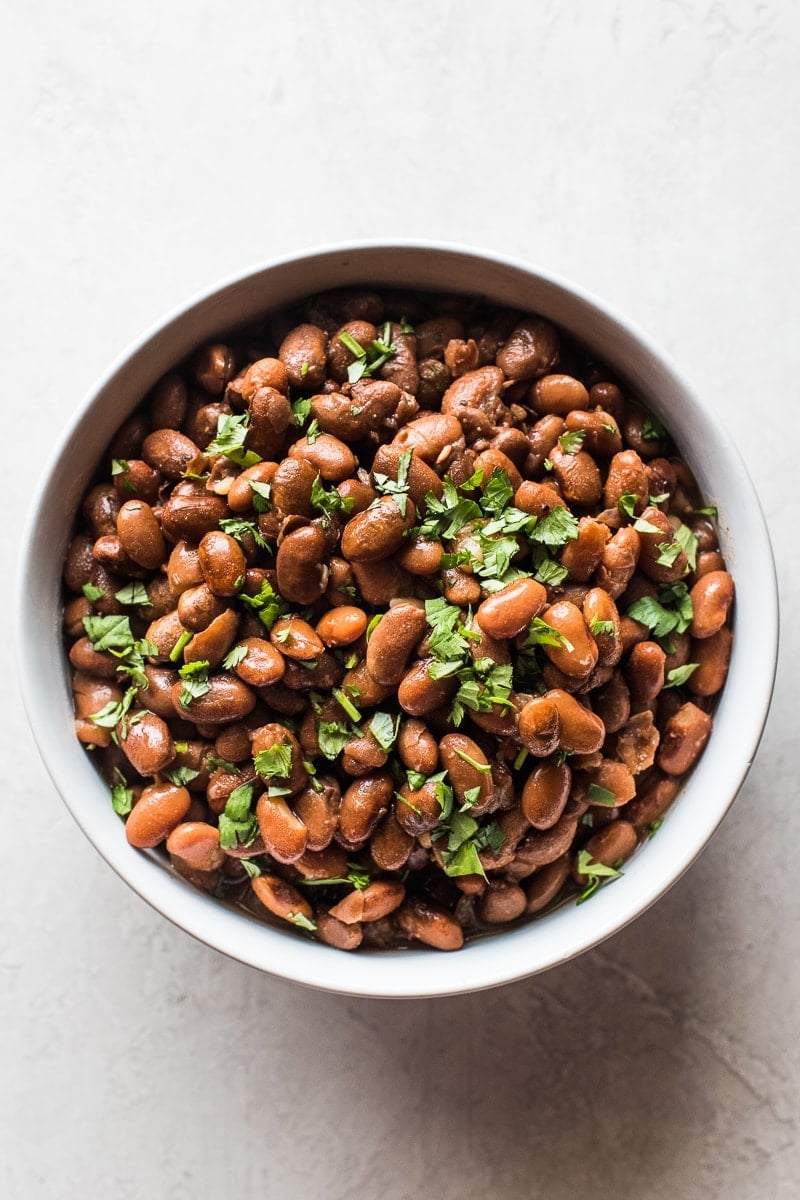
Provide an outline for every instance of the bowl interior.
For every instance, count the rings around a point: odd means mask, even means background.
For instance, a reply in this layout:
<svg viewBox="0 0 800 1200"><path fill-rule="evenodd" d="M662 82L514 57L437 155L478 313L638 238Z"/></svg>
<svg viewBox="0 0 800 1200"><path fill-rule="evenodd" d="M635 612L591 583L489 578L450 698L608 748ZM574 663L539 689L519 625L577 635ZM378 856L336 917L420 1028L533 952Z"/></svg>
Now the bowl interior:
<svg viewBox="0 0 800 1200"><path fill-rule="evenodd" d="M777 649L777 593L769 537L751 481L721 421L694 396L662 353L630 323L576 287L512 261L453 247L415 244L336 247L269 264L211 291L156 326L114 364L71 419L40 484L24 538L18 604L18 665L25 703L45 765L76 820L106 860L133 888L171 920L201 940L246 963L299 982L336 991L371 996L432 996L482 989L543 970L594 945L638 915L683 873L707 842L735 797L757 748L771 697ZM123 824L111 809L106 788L74 736L71 698L60 630L60 576L76 508L112 435L159 377L204 341L317 291L353 284L478 293L496 302L547 316L572 334L619 373L669 428L708 500L719 508L721 547L736 581L735 637L729 676L716 713L713 737L655 839L633 857L620 880L598 892L587 906L566 905L527 925L474 941L453 956L415 950L347 955L261 923L198 892L174 875L159 855L136 853L126 843Z"/></svg>

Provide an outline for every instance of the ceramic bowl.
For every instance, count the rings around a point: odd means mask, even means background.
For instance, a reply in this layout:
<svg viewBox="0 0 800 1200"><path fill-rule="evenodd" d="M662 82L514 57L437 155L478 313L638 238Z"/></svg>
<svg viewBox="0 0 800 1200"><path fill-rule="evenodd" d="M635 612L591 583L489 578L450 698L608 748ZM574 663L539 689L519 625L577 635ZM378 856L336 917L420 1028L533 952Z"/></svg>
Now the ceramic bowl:
<svg viewBox="0 0 800 1200"><path fill-rule="evenodd" d="M55 784L80 827L111 866L139 894L174 923L208 945L258 969L317 988L373 997L422 997L477 991L537 973L570 959L618 931L664 894L702 851L735 798L755 754L769 706L777 651L777 592L768 533L752 484L722 422L650 339L625 318L577 286L511 259L459 247L417 243L338 246L308 251L258 267L195 298L156 325L118 359L74 413L41 480L25 534L17 622L20 674L25 702L40 751ZM162 374L208 339L315 292L356 283L482 294L493 301L551 318L611 366L667 425L708 499L719 508L721 549L736 580L735 635L730 671L707 748L656 836L627 863L623 877L594 895L590 904L569 903L530 923L478 939L452 955L421 949L346 954L251 918L198 891L176 876L159 853L133 851L108 800L108 790L75 737L67 667L60 631L60 577L73 520L82 495L113 433Z"/></svg>

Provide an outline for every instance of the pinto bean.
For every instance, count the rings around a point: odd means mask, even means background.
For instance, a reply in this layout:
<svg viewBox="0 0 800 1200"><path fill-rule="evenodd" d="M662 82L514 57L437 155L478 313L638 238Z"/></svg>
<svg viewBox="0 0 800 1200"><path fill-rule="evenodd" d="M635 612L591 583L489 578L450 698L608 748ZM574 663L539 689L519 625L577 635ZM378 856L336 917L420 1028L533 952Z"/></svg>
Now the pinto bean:
<svg viewBox="0 0 800 1200"><path fill-rule="evenodd" d="M638 831L646 829L662 818L673 802L681 786L679 779L656 772L652 775L639 793L626 807L625 815Z"/></svg>
<svg viewBox="0 0 800 1200"><path fill-rule="evenodd" d="M624 665L624 671L634 702L647 702L655 699L664 686L666 653L655 641L642 641L633 646Z"/></svg>
<svg viewBox="0 0 800 1200"><path fill-rule="evenodd" d="M579 518L577 537L566 544L561 554L561 562L573 580L584 583L588 582L601 563L605 547L610 537L610 532L608 527L588 516Z"/></svg>
<svg viewBox="0 0 800 1200"><path fill-rule="evenodd" d="M347 523L342 534L342 553L351 562L375 562L387 558L398 550L402 544L406 532L415 523L416 511L413 502L407 498L403 514L393 496L381 496L376 508L358 514Z"/></svg>
<svg viewBox="0 0 800 1200"><path fill-rule="evenodd" d="M144 787L126 822L125 831L128 842L133 846L140 849L152 848L165 841L173 830L183 821L191 806L191 798L187 788L159 782Z"/></svg>
<svg viewBox="0 0 800 1200"><path fill-rule="evenodd" d="M619 598L625 590L636 569L640 557L641 545L639 535L632 526L624 526L615 533L607 543L603 552L601 563L597 569L594 582L615 600Z"/></svg>
<svg viewBox="0 0 800 1200"><path fill-rule="evenodd" d="M442 812L435 783L426 781L420 788L414 788L408 783L401 786L396 794L395 815L397 822L404 831L415 837L433 830L441 819Z"/></svg>
<svg viewBox="0 0 800 1200"><path fill-rule="evenodd" d="M309 623L298 617L279 618L273 625L269 635L271 643L287 659L305 662L317 659L323 654L324 646L321 639Z"/></svg>
<svg viewBox="0 0 800 1200"><path fill-rule="evenodd" d="M302 605L311 604L323 594L327 585L329 571L324 561L325 537L319 527L309 525L295 530L282 541L276 557L277 582L280 593L288 601Z"/></svg>
<svg viewBox="0 0 800 1200"><path fill-rule="evenodd" d="M327 335L315 325L303 324L291 330L284 339L279 349L278 356L286 371L286 376L291 387L307 392L321 387L324 381L327 362Z"/></svg>
<svg viewBox="0 0 800 1200"><path fill-rule="evenodd" d="M356 780L344 792L339 813L339 828L336 836L347 848L355 848L362 845L368 840L379 821L387 811L394 791L392 776L388 772L378 771Z"/></svg>
<svg viewBox="0 0 800 1200"><path fill-rule="evenodd" d="M399 685L397 694L400 707L410 715L416 717L425 716L447 705L452 699L457 689L457 681L449 677L438 679L431 678L429 672L433 659L424 659L416 662L407 670Z"/></svg>
<svg viewBox="0 0 800 1200"><path fill-rule="evenodd" d="M727 676L732 649L732 633L728 627L724 626L715 633L700 640L693 640L690 653L692 661L697 663L698 667L690 676L687 682L687 689L695 695L706 697L716 695L721 689Z"/></svg>
<svg viewBox="0 0 800 1200"><path fill-rule="evenodd" d="M529 823L538 830L548 829L557 823L563 812L569 797L572 775L570 768L565 762L561 764L549 760L537 765L528 777L523 789L520 801L522 812Z"/></svg>
<svg viewBox="0 0 800 1200"><path fill-rule="evenodd" d="M276 875L263 874L250 880L251 889L258 901L274 915L291 923L298 916L311 920L314 914L310 904L297 889L283 879Z"/></svg>
<svg viewBox="0 0 800 1200"><path fill-rule="evenodd" d="M598 649L598 664L602 666L616 665L622 654L620 617L615 601L601 588L591 588L583 600L582 613L586 624L592 634Z"/></svg>
<svg viewBox="0 0 800 1200"><path fill-rule="evenodd" d="M439 572L444 551L444 545L438 541L433 541L420 537L406 539L405 544L397 553L396 560L399 565L413 575L429 576Z"/></svg>
<svg viewBox="0 0 800 1200"><path fill-rule="evenodd" d="M294 798L293 805L296 815L307 828L307 850L316 852L324 850L330 846L338 825L338 818L341 801L341 792L338 782L330 776L318 777L319 791L316 787L308 786Z"/></svg>
<svg viewBox="0 0 800 1200"><path fill-rule="evenodd" d="M245 581L246 564L244 554L238 543L229 535L220 531L210 531L204 535L199 544L198 551L200 566L206 584L216 596L229 597L236 595L241 589Z"/></svg>
<svg viewBox="0 0 800 1200"><path fill-rule="evenodd" d="M246 650L245 656L233 667L235 674L246 684L254 688L268 687L276 683L283 677L286 667L285 659L278 649L265 639L257 637L247 637L238 644Z"/></svg>
<svg viewBox="0 0 800 1200"><path fill-rule="evenodd" d="M311 463L302 458L285 458L279 464L273 475L271 483L272 497L275 507L285 513L296 514L306 517L313 517L316 511L311 499L312 490L318 477L318 471Z"/></svg>
<svg viewBox="0 0 800 1200"><path fill-rule="evenodd" d="M415 843L414 837L403 828L397 820L394 809L390 809L376 828L370 841L370 856L377 867L382 870L393 871L402 869L407 862Z"/></svg>
<svg viewBox="0 0 800 1200"><path fill-rule="evenodd" d="M459 448L464 449L464 432L457 417L446 412L432 412L423 414L402 427L394 437L392 444L402 451L413 448L417 456L430 465L435 466L444 465Z"/></svg>
<svg viewBox="0 0 800 1200"><path fill-rule="evenodd" d="M439 741L439 755L442 766L447 772L458 804L470 803L470 810L476 817L489 809L494 795L494 784L489 763L484 753L474 740L462 733L448 733Z"/></svg>
<svg viewBox="0 0 800 1200"><path fill-rule="evenodd" d="M459 949L463 945L464 939L463 931L456 918L445 910L430 904L419 896L408 900L397 910L396 917L397 925L401 933L410 940L418 940L434 948L446 951Z"/></svg>
<svg viewBox="0 0 800 1200"><path fill-rule="evenodd" d="M566 503L582 506L594 505L599 499L602 491L602 483L600 473L593 457L581 449L574 453L565 451L557 443L549 455L554 474Z"/></svg>
<svg viewBox="0 0 800 1200"><path fill-rule="evenodd" d="M200 449L191 439L174 429L166 428L152 432L144 439L141 449L141 457L151 467L166 479L179 480L184 476L190 463L200 454Z"/></svg>
<svg viewBox="0 0 800 1200"><path fill-rule="evenodd" d="M258 799L256 806L256 813L260 834L268 853L278 862L291 863L300 858L307 846L308 834L305 824L292 810L283 797L271 797L264 792Z"/></svg>
<svg viewBox="0 0 800 1200"><path fill-rule="evenodd" d="M569 877L570 871L569 854L565 854L536 870L525 887L526 903L526 915L532 915L539 912L553 902Z"/></svg>
<svg viewBox="0 0 800 1200"><path fill-rule="evenodd" d="M397 746L398 753L403 763L408 769L423 775L430 775L435 773L438 767L438 746L434 737L424 722L413 718L402 720L398 733Z"/></svg>
<svg viewBox="0 0 800 1200"><path fill-rule="evenodd" d="M497 364L508 379L519 380L540 379L550 369L557 359L559 347L559 338L555 327L548 322L538 318L526 318L517 324L508 337L497 356Z"/></svg>
<svg viewBox="0 0 800 1200"><path fill-rule="evenodd" d="M319 913L316 918L318 935L321 941L339 950L350 951L357 949L363 941L363 932L360 925L356 924L346 925L328 913Z"/></svg>
<svg viewBox="0 0 800 1200"><path fill-rule="evenodd" d="M586 410L589 406L589 396L585 386L577 379L567 374L544 374L531 388L531 402L536 411L542 414L555 415L563 417L576 410Z"/></svg>
<svg viewBox="0 0 800 1200"><path fill-rule="evenodd" d="M354 474L357 464L355 456L347 445L339 439L329 434L321 433L312 441L306 436L293 443L289 450L289 457L307 462L322 479L328 482L340 483Z"/></svg>
<svg viewBox="0 0 800 1200"><path fill-rule="evenodd" d="M645 466L639 455L633 450L621 450L612 458L603 491L603 502L606 508L616 508L622 496L632 496L631 507L633 512L639 516L649 504L650 482Z"/></svg>
<svg viewBox="0 0 800 1200"><path fill-rule="evenodd" d="M425 610L411 601L401 601L382 616L372 631L367 647L366 656L367 670L378 683L388 685L398 684L405 672L409 657L426 628Z"/></svg>
<svg viewBox="0 0 800 1200"><path fill-rule="evenodd" d="M667 721L662 734L660 746L656 759L657 766L665 773L672 776L684 775L696 762L705 746L711 731L711 717L691 702L683 704Z"/></svg>
<svg viewBox="0 0 800 1200"><path fill-rule="evenodd" d="M219 844L219 830L205 822L184 822L172 829L166 840L167 851L173 859L178 859L185 865L195 871L216 871L222 866L225 856Z"/></svg>
<svg viewBox="0 0 800 1200"><path fill-rule="evenodd" d="M634 826L626 820L618 820L606 825L589 839L585 847L593 862L609 867L616 868L623 864L632 854L638 845L638 838ZM575 878L581 884L586 882L587 877L576 870Z"/></svg>
<svg viewBox="0 0 800 1200"><path fill-rule="evenodd" d="M515 494L514 505L523 511L535 515L541 519L547 516L557 507L567 508L566 503L554 487L544 483L537 483L526 479Z"/></svg>
<svg viewBox="0 0 800 1200"><path fill-rule="evenodd" d="M535 696L523 706L518 717L519 735L526 748L537 757L547 757L560 748L572 753L592 753L603 745L605 729L601 720L570 694L560 689L553 689L543 695Z"/></svg>
<svg viewBox="0 0 800 1200"><path fill-rule="evenodd" d="M217 529L220 521L229 516L229 510L224 499L204 491L192 491L178 493L173 491L162 510L161 521L164 532L175 542L183 540L196 545L206 533ZM192 579L193 583L202 582L202 576L198 579Z"/></svg>
<svg viewBox="0 0 800 1200"><path fill-rule="evenodd" d="M216 725L240 720L249 714L255 706L256 700L255 693L233 674L224 673L208 678L209 690L204 695L196 697L186 704L180 699L184 686L181 681L174 685L172 691L173 702L177 715L205 725Z"/></svg>
<svg viewBox="0 0 800 1200"><path fill-rule="evenodd" d="M332 647L348 646L359 640L365 632L368 621L366 613L360 608L349 605L342 605L330 610L317 622L316 633L325 645Z"/></svg>
<svg viewBox="0 0 800 1200"><path fill-rule="evenodd" d="M725 569L706 573L695 583L690 592L693 608L693 619L690 628L691 637L699 639L710 638L724 626L734 596L734 586L732 576Z"/></svg>
<svg viewBox="0 0 800 1200"><path fill-rule="evenodd" d="M477 623L484 632L494 638L501 639L514 637L525 630L533 619L544 609L547 599L547 593L545 587L532 579L525 578L514 581L489 597L480 604L476 614Z"/></svg>
<svg viewBox="0 0 800 1200"><path fill-rule="evenodd" d="M569 601L558 601L544 610L540 619L556 632L560 640L558 645L544 645L544 652L553 664L566 675L572 677L584 677L594 669L598 660L598 652L597 645L584 620L580 609Z"/></svg>
<svg viewBox="0 0 800 1200"><path fill-rule="evenodd" d="M405 888L401 883L391 880L381 880L371 883L363 891L353 890L329 910L329 915L346 924L376 921L396 910L405 898Z"/></svg>
<svg viewBox="0 0 800 1200"><path fill-rule="evenodd" d="M659 583L677 581L685 574L687 567L687 558L685 552L678 547L678 555L667 554L666 550L674 550L677 546L674 530L667 515L654 506L648 506L642 514L638 530L641 548L638 566L640 571L650 579ZM642 528L646 524L649 528Z"/></svg>
<svg viewBox="0 0 800 1200"><path fill-rule="evenodd" d="M211 621L204 630L196 632L184 648L183 657L185 663L198 662L207 662L211 668L217 667L225 657L236 639L239 623L239 615L234 609L226 609Z"/></svg>

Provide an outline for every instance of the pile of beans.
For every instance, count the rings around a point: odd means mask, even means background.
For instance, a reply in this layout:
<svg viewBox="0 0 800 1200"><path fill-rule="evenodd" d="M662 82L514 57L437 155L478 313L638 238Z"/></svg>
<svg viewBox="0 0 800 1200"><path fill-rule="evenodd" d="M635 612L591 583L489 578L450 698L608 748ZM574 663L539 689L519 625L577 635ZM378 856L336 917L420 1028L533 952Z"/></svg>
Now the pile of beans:
<svg viewBox="0 0 800 1200"><path fill-rule="evenodd" d="M116 436L85 498L66 558L64 624L72 667L77 736L95 758L133 848L164 847L178 873L198 887L343 950L423 944L443 950L566 901L589 899L655 831L706 743L730 656L733 583L720 554L713 518L663 425L610 373L550 322L468 297L344 291L323 294L201 350L158 382Z"/></svg>

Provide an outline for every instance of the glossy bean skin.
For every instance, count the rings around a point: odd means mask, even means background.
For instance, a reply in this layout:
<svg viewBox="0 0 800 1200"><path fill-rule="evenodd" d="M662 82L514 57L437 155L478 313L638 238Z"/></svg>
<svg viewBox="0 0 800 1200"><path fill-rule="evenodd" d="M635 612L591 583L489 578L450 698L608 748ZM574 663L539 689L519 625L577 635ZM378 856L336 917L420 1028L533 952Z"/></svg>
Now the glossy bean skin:
<svg viewBox="0 0 800 1200"><path fill-rule="evenodd" d="M715 633L702 639L693 640L690 652L691 660L699 665L688 679L686 687L696 696L708 697L716 695L722 688L726 680L732 651L733 635L728 627L723 626Z"/></svg>
<svg viewBox="0 0 800 1200"><path fill-rule="evenodd" d="M342 534L342 552L350 562L375 562L387 558L398 550L402 544L405 533L414 523L416 511L412 501L407 500L404 515L392 496L385 496L380 498L376 509L359 513L348 522Z"/></svg>
<svg viewBox="0 0 800 1200"><path fill-rule="evenodd" d="M438 745L435 738L425 723L419 719L407 718L400 723L397 744L398 753L403 763L408 769L427 776L435 773L438 769L439 757Z"/></svg>
<svg viewBox="0 0 800 1200"><path fill-rule="evenodd" d="M675 544L674 531L667 515L651 505L642 512L641 521L654 528L653 533L648 529L639 528L641 550L638 567L648 578L660 583L674 582L682 578L687 568L686 553L682 550L670 561L664 561L663 547L673 548Z"/></svg>
<svg viewBox="0 0 800 1200"><path fill-rule="evenodd" d="M690 631L692 637L698 639L710 638L725 625L734 596L734 586L732 577L727 571L719 570L710 572L702 576L691 589L690 594L693 606L693 618Z"/></svg>
<svg viewBox="0 0 800 1200"><path fill-rule="evenodd" d="M382 616L372 632L367 645L366 666L369 673L378 683L387 686L399 683L405 672L409 657L426 628L425 611L415 603L401 601Z"/></svg>
<svg viewBox="0 0 800 1200"><path fill-rule="evenodd" d="M144 712L129 719L125 718L117 727L117 734L121 748L127 759L142 777L156 775L170 763L175 755L174 742L168 726L164 720L151 712Z"/></svg>
<svg viewBox="0 0 800 1200"><path fill-rule="evenodd" d="M172 697L176 714L204 724L213 725L240 720L248 715L256 705L256 694L234 675L227 673L209 677L209 690L205 695L192 699L190 704L184 704L180 698L184 683L178 682L172 687Z"/></svg>
<svg viewBox="0 0 800 1200"><path fill-rule="evenodd" d="M183 650L184 663L199 662L208 662L212 669L220 665L236 639L239 622L239 615L233 608L226 609L211 621L205 629L197 632Z"/></svg>
<svg viewBox="0 0 800 1200"><path fill-rule="evenodd" d="M545 609L540 619L553 629L560 639L558 645L545 645L544 652L552 663L567 676L585 677L594 669L598 660L598 650L597 645L586 624L580 609L569 601L559 601Z"/></svg>
<svg viewBox="0 0 800 1200"><path fill-rule="evenodd" d="M243 639L239 644L246 650L245 656L233 669L236 675L246 684L254 688L263 688L279 682L286 670L285 659L278 649L264 638L251 637Z"/></svg>
<svg viewBox="0 0 800 1200"><path fill-rule="evenodd" d="M382 816L386 813L393 794L393 781L391 775L386 772L376 772L357 780L346 789L343 795L339 815L339 826L337 837L347 848L354 848L364 844L369 838Z"/></svg>
<svg viewBox="0 0 800 1200"><path fill-rule="evenodd" d="M235 596L241 589L245 580L246 564L244 554L238 543L229 535L220 531L210 531L203 536L198 547L198 554L201 570L206 584L215 596L226 597Z"/></svg>
<svg viewBox="0 0 800 1200"><path fill-rule="evenodd" d="M547 602L547 592L543 585L532 579L521 579L509 584L483 601L477 610L476 619L481 629L487 634L496 639L512 638L526 629L534 617L541 613Z"/></svg>
<svg viewBox="0 0 800 1200"><path fill-rule="evenodd" d="M457 688L456 682L452 678L431 679L429 672L433 659L424 659L413 664L406 672L399 685L397 694L400 707L411 716L422 717L448 704L452 698Z"/></svg>
<svg viewBox="0 0 800 1200"><path fill-rule="evenodd" d="M144 787L127 820L125 827L126 838L131 845L140 849L152 848L166 841L171 832L183 821L190 807L191 799L188 789L165 783L155 783Z"/></svg>
<svg viewBox="0 0 800 1200"><path fill-rule="evenodd" d="M330 610L321 617L316 626L316 632L325 645L331 647L349 646L358 640L365 632L368 621L367 616L363 609L349 605L342 605Z"/></svg>
<svg viewBox="0 0 800 1200"><path fill-rule="evenodd" d="M269 854L278 862L290 864L300 858L307 848L308 832L304 823L289 806L284 797L271 797L265 792L259 798L256 805L256 813L260 835Z"/></svg>
<svg viewBox="0 0 800 1200"><path fill-rule="evenodd" d="M535 767L528 777L524 786L520 802L521 810L529 824L539 830L551 828L560 818L568 801L572 779L572 772L566 763L561 764L548 760Z"/></svg>
<svg viewBox="0 0 800 1200"><path fill-rule="evenodd" d="M534 872L525 887L526 905L526 915L533 915L548 907L556 898L570 875L570 863L568 854L564 854Z"/></svg>
<svg viewBox="0 0 800 1200"><path fill-rule="evenodd" d="M537 412L565 417L574 410L586 410L589 406L589 395L584 385L578 380L571 376L563 374L550 374L538 380L531 391L531 401Z"/></svg>
<svg viewBox="0 0 800 1200"><path fill-rule="evenodd" d="M588 840L585 847L593 862L617 869L631 856L638 843L638 839L635 828L628 821L619 820L605 826ZM576 870L576 880L580 883L586 883L586 877Z"/></svg>
<svg viewBox="0 0 800 1200"><path fill-rule="evenodd" d="M530 753L538 757L546 757L560 749L573 753L588 754L601 748L605 735L605 728L601 720L570 694L560 689L553 689L543 695L534 697L520 711L518 721L520 738Z"/></svg>
<svg viewBox="0 0 800 1200"><path fill-rule="evenodd" d="M219 843L219 832L217 828L204 822L185 822L174 827L166 838L166 850L173 859L178 859L189 868L194 871L210 872L218 870L223 864L225 857Z"/></svg>
<svg viewBox="0 0 800 1200"><path fill-rule="evenodd" d="M310 904L300 892L285 880L276 875L264 874L251 880L250 886L257 900L273 915L290 922L298 915L310 920L313 916L313 910Z"/></svg>
<svg viewBox="0 0 800 1200"><path fill-rule="evenodd" d="M329 910L329 915L348 925L360 922L371 922L381 919L397 909L405 897L405 887L397 881L384 880L372 882L364 891L354 890Z"/></svg>
<svg viewBox="0 0 800 1200"><path fill-rule="evenodd" d="M472 800L471 810L476 816L485 812L490 805L494 795L494 784L486 755L473 739L462 733L451 733L442 738L439 743L439 757L443 768L447 770L453 791L459 805L469 801L470 793L474 797L477 788L477 798Z"/></svg>
<svg viewBox="0 0 800 1200"><path fill-rule="evenodd" d="M653 641L646 640L638 643L631 649L623 668L632 698L637 702L653 700L664 687L666 655L662 647Z"/></svg>
<svg viewBox="0 0 800 1200"><path fill-rule="evenodd" d="M676 776L684 775L696 762L705 746L711 731L711 717L691 702L687 702L666 722L656 760L658 767L666 774Z"/></svg>
<svg viewBox="0 0 800 1200"><path fill-rule="evenodd" d="M159 524L149 504L142 500L128 500L120 507L116 522L117 531L123 551L137 564L150 570L156 569L166 559L166 544Z"/></svg>
<svg viewBox="0 0 800 1200"><path fill-rule="evenodd" d="M419 898L407 901L397 910L396 919L398 928L405 937L411 940L418 940L436 949L447 951L460 949L464 942L463 932L457 920L449 913Z"/></svg>
<svg viewBox="0 0 800 1200"><path fill-rule="evenodd" d="M515 920L525 912L527 901L525 892L519 885L512 882L499 880L490 884L480 897L477 908L480 919L488 925L505 924Z"/></svg>
<svg viewBox="0 0 800 1200"><path fill-rule="evenodd" d="M328 568L324 562L325 539L321 530L315 526L309 525L298 529L288 535L280 545L276 559L277 581L280 592L286 599L302 605L311 604L323 594L328 580Z"/></svg>

